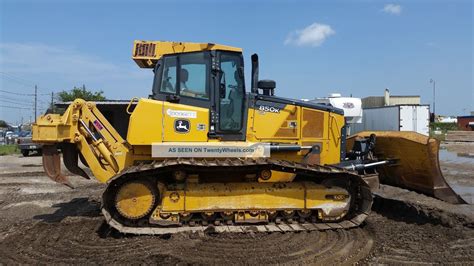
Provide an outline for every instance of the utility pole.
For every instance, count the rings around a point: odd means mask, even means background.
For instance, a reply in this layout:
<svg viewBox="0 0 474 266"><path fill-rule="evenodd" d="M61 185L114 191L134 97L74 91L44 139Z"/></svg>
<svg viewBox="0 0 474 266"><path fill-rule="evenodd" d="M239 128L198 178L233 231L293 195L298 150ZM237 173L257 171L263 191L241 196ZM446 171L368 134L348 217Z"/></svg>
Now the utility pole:
<svg viewBox="0 0 474 266"><path fill-rule="evenodd" d="M37 85L35 85L35 90L34 99L35 97L34 104L34 115L35 121L36 123L37 113Z"/></svg>
<svg viewBox="0 0 474 266"><path fill-rule="evenodd" d="M434 116L436 114L435 109L435 92L436 84L435 80L431 79L430 78L430 83L434 84L433 85L433 112Z"/></svg>
<svg viewBox="0 0 474 266"><path fill-rule="evenodd" d="M51 112L54 113L54 92L51 92Z"/></svg>

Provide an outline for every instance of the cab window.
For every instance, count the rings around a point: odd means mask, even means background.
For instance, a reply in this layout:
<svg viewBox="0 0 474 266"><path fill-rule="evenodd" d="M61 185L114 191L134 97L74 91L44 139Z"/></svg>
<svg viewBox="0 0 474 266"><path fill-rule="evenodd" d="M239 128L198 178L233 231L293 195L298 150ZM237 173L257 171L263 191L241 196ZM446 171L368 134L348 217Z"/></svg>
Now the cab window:
<svg viewBox="0 0 474 266"><path fill-rule="evenodd" d="M161 92L176 94L177 84L177 58L174 56L171 57L165 57L164 59L163 74L161 82L160 91Z"/></svg>
<svg viewBox="0 0 474 266"><path fill-rule="evenodd" d="M206 53L192 53L190 54L184 54L179 56L180 67L178 76L179 80L180 95L190 97L201 99L209 99L209 67L209 55Z"/></svg>
<svg viewBox="0 0 474 266"><path fill-rule="evenodd" d="M244 100L244 83L241 65L241 59L240 55L230 54L222 54L220 59L221 65L220 88L219 96L220 98L219 120L220 118L219 129L222 131L240 131L242 127L243 108Z"/></svg>

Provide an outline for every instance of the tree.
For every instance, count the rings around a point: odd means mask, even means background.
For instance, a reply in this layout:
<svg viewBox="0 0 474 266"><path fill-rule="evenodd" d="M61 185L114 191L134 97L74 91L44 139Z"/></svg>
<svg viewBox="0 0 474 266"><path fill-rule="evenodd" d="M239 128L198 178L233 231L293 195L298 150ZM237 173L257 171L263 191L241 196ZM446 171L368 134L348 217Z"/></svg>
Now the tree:
<svg viewBox="0 0 474 266"><path fill-rule="evenodd" d="M3 120L0 120L0 128L4 128L9 126L8 123Z"/></svg>
<svg viewBox="0 0 474 266"><path fill-rule="evenodd" d="M82 88L78 87L74 87L71 91L63 91L59 92L57 96L60 101L64 102L73 101L78 98L80 98L87 101L97 101L106 100L106 98L103 94L102 90L94 92L85 89L87 88L83 84Z"/></svg>

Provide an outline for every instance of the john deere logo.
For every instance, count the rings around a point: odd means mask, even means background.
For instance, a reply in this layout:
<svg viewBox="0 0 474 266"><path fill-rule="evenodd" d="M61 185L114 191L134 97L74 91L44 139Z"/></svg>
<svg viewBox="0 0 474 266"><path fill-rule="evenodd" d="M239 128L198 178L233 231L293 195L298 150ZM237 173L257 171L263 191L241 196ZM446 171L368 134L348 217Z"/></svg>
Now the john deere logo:
<svg viewBox="0 0 474 266"><path fill-rule="evenodd" d="M177 119L176 121L175 119L174 125L175 131L179 133L188 133L190 129L190 124L189 120L181 119Z"/></svg>

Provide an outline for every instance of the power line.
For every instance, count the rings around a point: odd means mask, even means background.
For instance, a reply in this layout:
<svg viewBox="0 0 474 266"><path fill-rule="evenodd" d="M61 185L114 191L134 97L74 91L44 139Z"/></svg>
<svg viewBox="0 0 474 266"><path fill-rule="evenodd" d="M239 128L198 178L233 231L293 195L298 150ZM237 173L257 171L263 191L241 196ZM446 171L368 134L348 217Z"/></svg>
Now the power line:
<svg viewBox="0 0 474 266"><path fill-rule="evenodd" d="M48 108L42 105L47 105L49 104L42 100L38 100L38 96L45 95L43 96L50 95L49 93L38 93L38 88L36 84L34 87L34 94L24 93L15 92L6 90L0 90L0 92L6 93L12 95L27 97L34 97L33 108L29 108L22 106L0 105L0 107L7 108L22 110L33 110L35 121L36 122L38 111L40 109L46 109ZM8 104L23 105L28 102L18 99L8 99L8 97L3 97L5 98L1 99L3 102ZM0 73L1 73L5 75L7 73L1 72Z"/></svg>
<svg viewBox="0 0 474 266"><path fill-rule="evenodd" d="M16 95L27 96L33 96L36 94L31 94L19 93L13 92L2 90L0 90L0 92L2 92Z"/></svg>
<svg viewBox="0 0 474 266"><path fill-rule="evenodd" d="M31 85L18 80L12 78L7 76L4 76L5 79L6 77L6 81L9 81L14 82L25 87L31 88L33 86Z"/></svg>
<svg viewBox="0 0 474 266"><path fill-rule="evenodd" d="M2 92L16 95L25 96L35 96L34 92L33 94L22 93L18 93L4 90L0 90L0 92ZM36 95L43 95L41 96L51 95L48 93L39 93Z"/></svg>
<svg viewBox="0 0 474 266"><path fill-rule="evenodd" d="M39 100L37 101L41 104L50 104L50 102L46 100L37 99Z"/></svg>
<svg viewBox="0 0 474 266"><path fill-rule="evenodd" d="M3 100L4 99L15 100L24 102L25 100L25 98L17 98L14 96L8 95L6 96L2 95Z"/></svg>
<svg viewBox="0 0 474 266"><path fill-rule="evenodd" d="M0 74L3 74L5 78L9 79L9 80L30 88L32 87L37 87L38 91L43 89L38 87L33 83L37 84L37 82L34 82L30 80L25 79L15 75L1 71L0 70ZM37 94L40 95L49 95L49 93L44 93L42 94Z"/></svg>
<svg viewBox="0 0 474 266"><path fill-rule="evenodd" d="M32 108L20 107L10 106L0 105L0 107L5 108L19 109L32 110Z"/></svg>
<svg viewBox="0 0 474 266"><path fill-rule="evenodd" d="M6 93L12 95L24 97L33 97L34 101L32 102L25 101L22 99L5 97L4 94L1 100L0 98L0 103L12 104L16 106L8 105L0 105L0 107L7 108L22 110L33 110L35 122L39 111L46 110L52 106L53 106L54 98L54 92L50 93L38 93L39 88L30 81L25 79L5 72L0 71L0 72L6 80L12 81L29 88L34 87L34 93L24 93L7 90L0 90L0 92ZM51 96L51 103L38 98L40 96ZM33 105L33 108L23 107L29 103Z"/></svg>
<svg viewBox="0 0 474 266"><path fill-rule="evenodd" d="M12 97L3 96L2 99L0 99L1 100L6 99L4 100L15 101L22 104L28 103L31 104L33 103L33 101L29 101L25 99L11 98Z"/></svg>
<svg viewBox="0 0 474 266"><path fill-rule="evenodd" d="M0 72L0 73L7 77L8 78L12 80L16 80L18 82L28 86L32 87L34 86L33 83L35 83L28 80L12 74L1 71ZM24 82L26 81L27 83Z"/></svg>
<svg viewBox="0 0 474 266"><path fill-rule="evenodd" d="M25 105L25 102L12 101L7 99L0 99L0 102L6 102L12 104L16 104ZM32 104L31 102L30 104Z"/></svg>

